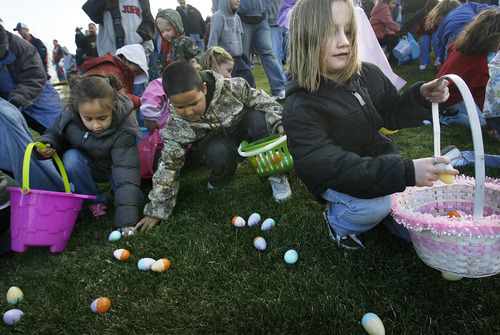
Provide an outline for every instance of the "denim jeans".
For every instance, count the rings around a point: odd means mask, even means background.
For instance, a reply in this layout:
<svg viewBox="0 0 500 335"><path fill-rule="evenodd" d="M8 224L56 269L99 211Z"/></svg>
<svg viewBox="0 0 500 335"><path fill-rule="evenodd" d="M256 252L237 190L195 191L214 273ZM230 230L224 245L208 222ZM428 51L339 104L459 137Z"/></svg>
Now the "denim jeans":
<svg viewBox="0 0 500 335"><path fill-rule="evenodd" d="M459 112L455 115L451 116L444 116L440 115L440 122L444 124L448 124L455 123L471 127L470 126L470 122L466 107L465 108L465 103L466 102L462 101L450 107L445 107L444 110L453 113ZM481 126L485 126L486 122L482 115L482 113L479 108L475 105L479 120Z"/></svg>
<svg viewBox="0 0 500 335"><path fill-rule="evenodd" d="M190 34L189 37L191 37L196 43L198 47L201 51L203 54L205 51L205 46L203 38L201 38L199 34Z"/></svg>
<svg viewBox="0 0 500 335"><path fill-rule="evenodd" d="M462 155L462 159L460 159L452 166L474 166L475 164L475 155L474 151L463 151L461 153ZM500 167L500 155L498 155L484 154L484 162L485 166L495 167L496 168Z"/></svg>
<svg viewBox="0 0 500 335"><path fill-rule="evenodd" d="M76 193L97 196L97 199L87 199L83 202L88 204L95 203L104 203L107 201L101 192L97 183L101 183L110 181L114 190L116 189L111 172L110 174L98 169L85 153L77 149L70 149L64 153L62 160L67 172L68 178L72 186L72 191Z"/></svg>
<svg viewBox="0 0 500 335"><path fill-rule="evenodd" d="M133 95L140 97L141 97L145 90L147 85L147 82L143 82L145 83L135 84L134 83L133 90ZM139 127L144 127L144 118L138 109L137 111L136 109L136 117Z"/></svg>
<svg viewBox="0 0 500 335"><path fill-rule="evenodd" d="M12 172L18 184L22 186L23 161L26 148L33 140L27 124L21 112L13 105L0 97L0 169ZM64 192L63 181L51 160L38 160L32 157L30 163L30 188L42 190Z"/></svg>
<svg viewBox="0 0 500 335"><path fill-rule="evenodd" d="M255 78L247 63L245 62L241 56L233 56L234 64L233 71L232 69L231 76L234 77L241 77L247 80L247 81L250 85L252 88L256 88Z"/></svg>
<svg viewBox="0 0 500 335"><path fill-rule="evenodd" d="M392 197L391 195L370 199L364 199L356 198L347 194L338 192L331 189L328 189L320 195L329 202L327 206L329 223L336 233L341 236L346 236L350 234L359 234L367 231L374 227L391 212L392 204Z"/></svg>
<svg viewBox="0 0 500 335"><path fill-rule="evenodd" d="M432 47L435 51L436 50L437 42L437 32L435 32L431 35L425 35L425 34L420 36L420 64L423 65L427 65L431 64L431 58L430 54L431 48L431 41L432 43Z"/></svg>
<svg viewBox="0 0 500 335"><path fill-rule="evenodd" d="M283 74L282 67L273 53L270 28L267 20L264 20L256 24L250 24L242 22L243 31L244 33L242 37L243 51L250 58L252 48L259 55L263 66L269 81L272 95L276 95L285 89L285 78Z"/></svg>
<svg viewBox="0 0 500 335"><path fill-rule="evenodd" d="M278 26L271 26L270 28L271 33L271 37L273 52L279 64L282 64L283 59L283 55L282 51L283 47L283 31L284 29Z"/></svg>

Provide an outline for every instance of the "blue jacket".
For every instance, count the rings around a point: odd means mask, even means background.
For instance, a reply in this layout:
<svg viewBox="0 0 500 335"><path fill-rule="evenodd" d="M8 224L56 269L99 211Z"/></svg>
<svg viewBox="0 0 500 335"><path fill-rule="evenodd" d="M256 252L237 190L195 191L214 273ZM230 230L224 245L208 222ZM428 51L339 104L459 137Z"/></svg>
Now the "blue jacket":
<svg viewBox="0 0 500 335"><path fill-rule="evenodd" d="M241 0L238 9L238 14L246 16L263 16L267 11L267 15L271 15L271 4L270 0Z"/></svg>
<svg viewBox="0 0 500 335"><path fill-rule="evenodd" d="M461 32L469 22L473 20L482 10L488 9L499 8L496 6L490 6L473 2L469 2L459 7L448 13L439 25L437 33L437 57L440 59L441 63L444 63L447 44L449 38Z"/></svg>
<svg viewBox="0 0 500 335"><path fill-rule="evenodd" d="M53 123L62 108L62 102L57 92L46 79L46 73L43 68L40 57L38 57L36 48L23 39L8 32L0 24L0 95L44 126L47 127Z"/></svg>

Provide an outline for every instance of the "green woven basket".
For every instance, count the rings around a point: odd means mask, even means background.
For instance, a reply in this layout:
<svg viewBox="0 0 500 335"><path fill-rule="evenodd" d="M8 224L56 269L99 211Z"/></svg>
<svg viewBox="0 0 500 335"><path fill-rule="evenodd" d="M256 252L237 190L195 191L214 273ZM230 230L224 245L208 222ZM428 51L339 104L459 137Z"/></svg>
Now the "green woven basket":
<svg viewBox="0 0 500 335"><path fill-rule="evenodd" d="M287 137L276 134L251 143L250 144L245 141L241 143L238 149L238 153L242 156L247 158L255 168L258 176L263 177L286 172L293 169L293 160L287 148Z"/></svg>

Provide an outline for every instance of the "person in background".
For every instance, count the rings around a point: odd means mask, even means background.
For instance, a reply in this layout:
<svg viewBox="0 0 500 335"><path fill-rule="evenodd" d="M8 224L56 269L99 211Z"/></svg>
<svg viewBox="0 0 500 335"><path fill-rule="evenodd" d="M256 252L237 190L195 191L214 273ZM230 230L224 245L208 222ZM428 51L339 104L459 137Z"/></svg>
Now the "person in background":
<svg viewBox="0 0 500 335"><path fill-rule="evenodd" d="M179 5L176 9L179 14L180 14L182 21L185 35L191 37L196 43L198 47L202 53L206 50L205 49L204 37L206 33L206 23L201 14L196 8L186 3L186 0L177 0Z"/></svg>
<svg viewBox="0 0 500 335"><path fill-rule="evenodd" d="M500 9L494 7L494 9L485 9L474 19L468 24L458 38L449 45L448 56L436 78L449 74L456 74L464 80L473 96L480 122L483 127L486 123L482 115L483 106L485 101L485 90L489 79L488 56L492 53L496 53L500 48ZM443 124L457 123L465 125L470 125L468 113L465 103L461 94L455 84L450 83L450 98L439 107L444 108L445 113L441 113L440 120Z"/></svg>
<svg viewBox="0 0 500 335"><path fill-rule="evenodd" d="M267 19L271 11L271 2L268 0L241 0L238 9L238 16L240 17L243 31L242 39L243 53L248 56L252 54L252 51L259 56L267 76L269 83L272 96L275 100L281 100L285 99L285 79L281 62L276 56L273 51L273 47L271 37L271 30Z"/></svg>
<svg viewBox="0 0 500 335"><path fill-rule="evenodd" d="M48 77L48 58L47 49L43 42L39 39L30 34L28 26L25 23L19 22L13 30L18 32L24 39L32 44L36 48L38 53L40 56L44 69ZM49 79L49 77L46 78Z"/></svg>
<svg viewBox="0 0 500 335"><path fill-rule="evenodd" d="M409 27L408 31L416 38L416 33L417 27L413 26L407 25L407 20L411 17L417 12L421 9L425 7L427 0L400 0L401 8L401 25L406 25ZM393 20L396 21L396 19Z"/></svg>
<svg viewBox="0 0 500 335"><path fill-rule="evenodd" d="M133 104L127 96L120 92L121 80L115 76L87 75L79 79L71 90L69 102L60 114L55 122L38 140L46 145L47 149L35 148L40 158L50 158L56 151L61 158L67 173L69 181L73 184L75 193L97 196L97 199L85 200L95 220L106 214L105 198L96 183L111 182L114 192L115 215L114 220L114 228L126 230L125 237L138 220L139 207L141 200L140 177L140 161L136 138L142 138L142 134L138 129L134 115L132 114Z"/></svg>
<svg viewBox="0 0 500 335"><path fill-rule="evenodd" d="M396 144L378 132L382 126L391 130L406 127L416 127L431 116L431 102L444 102L448 96L447 81L418 82L403 92L399 92L378 67L371 63L360 61L358 57L358 35L355 10L351 0L302 0L297 2L290 20L290 37L289 80L287 84L287 99L284 106L283 123L287 136L288 148L293 158L295 172L318 201L326 204L325 218L330 236L340 248L353 249L364 248L361 235L382 221L395 233L409 240L408 231L400 230L389 214L392 207L392 194L414 185L432 186L438 179L437 173L458 174L457 170L447 167L436 166L437 163L449 163L449 158L441 157L414 159L404 159L397 151Z"/></svg>
<svg viewBox="0 0 500 335"><path fill-rule="evenodd" d="M209 41L210 31L211 20L211 16L207 16L206 21L206 30L205 34L204 39L205 46L207 46ZM212 15L215 14L216 11L214 7L212 5L211 10Z"/></svg>
<svg viewBox="0 0 500 335"><path fill-rule="evenodd" d="M285 58L283 51L284 35L287 31L278 25L277 20L279 9L281 4L281 0L271 0L271 11L268 17L268 21L270 28L272 45L274 54L281 65Z"/></svg>
<svg viewBox="0 0 500 335"><path fill-rule="evenodd" d="M163 88L169 99L170 119L162 132L164 147L157 170L153 177L153 188L149 194L150 203L146 204L144 211L145 217L137 223L136 229L148 229L169 218L175 206L177 195L180 185L180 172L185 162L188 150L196 150L204 163L213 168L206 188L216 189L233 177L237 168L237 163L243 158L238 155L237 149L242 140L253 141L269 136L269 133L284 133L281 124L281 105L261 90L251 88L246 80L239 78L227 79L212 71L199 71L189 62L174 62L163 72ZM292 195L285 173L269 177L275 201L283 201Z"/></svg>
<svg viewBox="0 0 500 335"><path fill-rule="evenodd" d="M231 55L225 50L219 46L215 46L208 49L202 56L200 60L200 65L203 70L210 70L220 74L225 78L230 79L231 75L234 65L234 61Z"/></svg>
<svg viewBox="0 0 500 335"><path fill-rule="evenodd" d="M393 55L392 51L399 42L399 37L400 27L396 22L392 20L391 13L392 9L396 6L396 0L379 0L371 12L370 23L381 47L386 47L389 54L388 59L390 65L397 65L399 60Z"/></svg>
<svg viewBox="0 0 500 335"><path fill-rule="evenodd" d="M249 67L247 60L247 56L243 52L242 37L243 31L240 17L236 14L239 6L239 0L214 0L213 3L216 10L211 19L210 38L207 47L219 46L226 50L233 58L234 62L234 66L231 75L233 77L242 77L249 83L252 88L256 88L255 77Z"/></svg>
<svg viewBox="0 0 500 335"><path fill-rule="evenodd" d="M97 34L97 26L93 23L89 23L85 35L81 31L82 28L76 28L75 41L77 48L76 57L76 61L80 74L83 74L83 70L81 70L81 66L87 57L98 57L97 46L96 42Z"/></svg>
<svg viewBox="0 0 500 335"><path fill-rule="evenodd" d="M138 44L142 45L147 55L152 51L153 45L151 40L155 32L154 21L151 13L149 0L89 0L81 7L92 21L99 24L99 28L96 42L98 55L102 56L108 53L115 54L117 50L126 45L134 44Z"/></svg>
<svg viewBox="0 0 500 335"><path fill-rule="evenodd" d="M59 65L60 57L60 53L58 54L60 47L61 47L57 40L53 39L53 45L52 62L57 74L59 82L64 81L65 79L64 73Z"/></svg>
<svg viewBox="0 0 500 335"><path fill-rule="evenodd" d="M10 217L11 213L10 202L10 192L6 187L19 187L16 181L8 175L4 173L0 170L0 256L10 251L11 249L11 244L9 231L10 227Z"/></svg>

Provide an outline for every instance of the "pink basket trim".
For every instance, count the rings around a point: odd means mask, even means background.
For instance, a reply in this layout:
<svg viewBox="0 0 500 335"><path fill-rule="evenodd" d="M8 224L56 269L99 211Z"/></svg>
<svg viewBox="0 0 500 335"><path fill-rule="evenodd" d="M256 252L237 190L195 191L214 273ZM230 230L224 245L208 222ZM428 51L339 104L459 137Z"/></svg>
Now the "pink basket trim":
<svg viewBox="0 0 500 335"><path fill-rule="evenodd" d="M438 202L437 198L429 198L427 202L418 206L418 208L410 209L406 207L403 200L414 192L422 191L422 188L416 187L408 187L404 192L398 193L393 195L393 206L392 211L396 222L411 230L419 231L428 230L436 234L453 236L452 235L476 237L480 238L500 236L500 211L490 208L485 204L483 210L485 216L478 218L474 218L472 214L474 207L473 200L447 199ZM425 189L436 189L440 187L448 188L450 197L454 196L453 186L467 185L473 188L475 184L474 178L461 175L456 177L454 183L450 185L438 184L431 188ZM500 180L487 177L485 181L485 193L489 193L490 196L500 193ZM449 219L446 213L453 210L461 210L468 215L459 219ZM497 203L500 203L500 196Z"/></svg>

